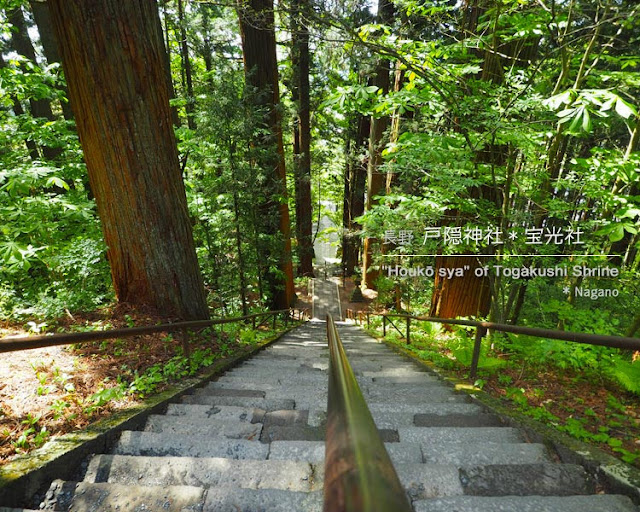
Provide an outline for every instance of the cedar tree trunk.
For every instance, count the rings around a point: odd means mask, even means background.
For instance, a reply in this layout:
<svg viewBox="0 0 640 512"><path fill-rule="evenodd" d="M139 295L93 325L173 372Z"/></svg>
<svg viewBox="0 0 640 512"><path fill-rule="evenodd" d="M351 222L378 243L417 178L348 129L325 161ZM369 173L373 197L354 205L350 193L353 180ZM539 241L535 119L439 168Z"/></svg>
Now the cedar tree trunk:
<svg viewBox="0 0 640 512"><path fill-rule="evenodd" d="M104 234L115 290L119 301L154 307L163 316L190 319L209 318L202 279L197 261L172 126L165 53L155 0L86 2L79 0L51 0L51 16L62 59L78 130Z"/></svg>
<svg viewBox="0 0 640 512"><path fill-rule="evenodd" d="M314 254L312 230L311 179L311 169L310 146L311 139L310 130L309 35L306 19L306 0L293 0L293 9L291 14L292 38L292 66L293 70L292 91L293 100L297 105L297 118L294 124L294 149L296 212L296 235L298 243L298 253L299 259L298 276L313 276L313 258Z"/></svg>
<svg viewBox="0 0 640 512"><path fill-rule="evenodd" d="M273 0L240 0L237 5L243 49L243 57L246 81L255 91L254 101L259 109L265 113L262 123L265 133L256 143L262 150L258 168L265 173L265 200L259 207L260 211L261 231L272 238L280 238L280 247L274 248L273 243L267 243L261 250L261 258L268 262L277 262L280 272L271 271L272 265L267 263L264 279L270 296L270 308L275 309L283 309L292 305L294 296L293 273L291 255L290 224L289 212L287 203L286 174L279 107L280 103L274 22Z"/></svg>

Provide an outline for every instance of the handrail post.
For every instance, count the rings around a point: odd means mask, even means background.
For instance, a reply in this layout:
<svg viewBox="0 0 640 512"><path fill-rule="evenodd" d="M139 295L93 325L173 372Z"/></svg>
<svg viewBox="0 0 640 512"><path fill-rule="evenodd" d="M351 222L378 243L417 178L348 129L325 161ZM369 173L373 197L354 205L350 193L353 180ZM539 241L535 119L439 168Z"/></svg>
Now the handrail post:
<svg viewBox="0 0 640 512"><path fill-rule="evenodd" d="M383 320L383 337L387 336L386 335L386 315L383 314L382 316Z"/></svg>
<svg viewBox="0 0 640 512"><path fill-rule="evenodd" d="M277 315L277 313L272 313L273 323L273 328L272 328L275 332L276 327Z"/></svg>
<svg viewBox="0 0 640 512"><path fill-rule="evenodd" d="M484 337L487 331L486 327L478 325L476 329L476 333L475 338L470 373L470 379L475 379L476 378L479 362L481 347L482 338Z"/></svg>
<svg viewBox="0 0 640 512"><path fill-rule="evenodd" d="M370 313L367 309L366 315L367 321L367 329L370 329Z"/></svg>
<svg viewBox="0 0 640 512"><path fill-rule="evenodd" d="M408 346L410 343L410 321L411 317L407 315L406 320L406 342Z"/></svg>
<svg viewBox="0 0 640 512"><path fill-rule="evenodd" d="M190 354L189 339L188 330L186 329L182 329L181 334L181 339L183 351L183 356L187 358L190 358Z"/></svg>

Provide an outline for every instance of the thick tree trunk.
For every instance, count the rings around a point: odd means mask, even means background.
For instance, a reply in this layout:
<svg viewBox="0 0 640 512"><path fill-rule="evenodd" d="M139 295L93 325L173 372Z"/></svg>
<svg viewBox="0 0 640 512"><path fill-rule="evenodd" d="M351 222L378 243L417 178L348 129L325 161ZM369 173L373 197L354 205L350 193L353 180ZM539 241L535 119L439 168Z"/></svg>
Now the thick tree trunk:
<svg viewBox="0 0 640 512"><path fill-rule="evenodd" d="M436 275L430 315L445 318L451 318L471 316L485 316L489 313L490 299L490 288L487 279L474 276L474 269L481 266L476 258L454 256L436 257ZM447 269L455 273L455 269L464 269L464 277L442 277L438 274L440 269Z"/></svg>
<svg viewBox="0 0 640 512"><path fill-rule="evenodd" d="M116 293L119 301L154 307L162 316L189 319L208 318L208 312L203 284L195 252L184 187L181 177L172 125L166 74L166 59L155 0L128 2L109 0L88 3L80 0L50 0L52 21L62 58L80 138L103 230Z"/></svg>
<svg viewBox="0 0 640 512"><path fill-rule="evenodd" d="M294 152L296 211L296 233L298 245L299 264L297 273L301 276L313 276L313 258L314 254L312 228L311 182L310 131L310 96L309 73L310 58L309 53L309 34L305 17L307 7L304 0L293 0L293 7L291 15L292 23L292 66L293 70L292 91L294 98L294 103L298 104L296 121L294 125Z"/></svg>
<svg viewBox="0 0 640 512"><path fill-rule="evenodd" d="M275 38L273 5L272 0L250 0L237 3L243 49L243 56L246 80L255 90L254 99L258 107L265 111L263 125L267 134L257 143L263 149L258 168L265 173L266 180L264 189L266 198L260 208L261 212L262 232L273 237L280 237L280 248L274 249L273 242L264 246L261 257L278 263L280 272L274 272L268 264L264 279L270 295L270 307L274 309L286 308L292 305L294 297L293 274L291 255L290 224L289 212L287 203L286 174L279 107L280 102Z"/></svg>

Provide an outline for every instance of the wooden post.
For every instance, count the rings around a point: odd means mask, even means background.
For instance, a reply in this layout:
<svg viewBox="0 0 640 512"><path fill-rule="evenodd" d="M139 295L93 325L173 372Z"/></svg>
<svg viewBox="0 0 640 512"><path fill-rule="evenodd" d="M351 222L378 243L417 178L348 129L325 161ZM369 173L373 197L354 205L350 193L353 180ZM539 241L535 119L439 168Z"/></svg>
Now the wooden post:
<svg viewBox="0 0 640 512"><path fill-rule="evenodd" d="M470 372L470 378L475 379L477 375L481 346L482 339L488 330L484 326L479 326L476 328L476 332Z"/></svg>
<svg viewBox="0 0 640 512"><path fill-rule="evenodd" d="M277 314L275 313L272 314L273 320L273 329L275 332L276 328Z"/></svg>
<svg viewBox="0 0 640 512"><path fill-rule="evenodd" d="M410 318L408 315L406 318L406 340L408 346L410 343Z"/></svg>
<svg viewBox="0 0 640 512"><path fill-rule="evenodd" d="M386 316L384 315L382 316L383 320L383 337L386 336Z"/></svg>
<svg viewBox="0 0 640 512"><path fill-rule="evenodd" d="M370 329L370 312L368 311L366 312L367 324L367 329Z"/></svg>
<svg viewBox="0 0 640 512"><path fill-rule="evenodd" d="M285 326L285 329L288 325L289 318L290 314L290 311L287 311L285 314L284 322Z"/></svg>
<svg viewBox="0 0 640 512"><path fill-rule="evenodd" d="M181 332L181 337L183 352L183 356L187 358L190 358L191 352L190 354L189 337L188 330L184 328Z"/></svg>
<svg viewBox="0 0 640 512"><path fill-rule="evenodd" d="M256 316L252 316L252 329L255 330L256 326Z"/></svg>

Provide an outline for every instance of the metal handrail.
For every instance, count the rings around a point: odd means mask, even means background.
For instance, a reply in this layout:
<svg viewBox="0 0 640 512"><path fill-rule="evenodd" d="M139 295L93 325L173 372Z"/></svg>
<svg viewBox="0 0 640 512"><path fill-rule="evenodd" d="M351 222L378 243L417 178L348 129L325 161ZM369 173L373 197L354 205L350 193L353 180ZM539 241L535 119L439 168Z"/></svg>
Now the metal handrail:
<svg viewBox="0 0 640 512"><path fill-rule="evenodd" d="M207 327L248 320L253 320L261 316L276 316L287 312L284 323L287 323L292 310L286 310L263 312L243 316L179 322L140 327L114 329L102 331L52 334L48 334L35 336L7 337L0 339L0 353L79 343L117 338L123 338L160 332L168 332L183 331L183 347L188 355L187 330ZM308 316L306 310L299 315Z"/></svg>
<svg viewBox="0 0 640 512"><path fill-rule="evenodd" d="M470 373L472 379L476 376L479 360L481 342L488 330L526 335L536 337L561 340L565 341L638 351L640 350L640 338L594 334L529 327L491 322L409 315L398 313L379 313L367 312L367 324L369 315L381 316L383 320L383 335L386 335L386 322L389 317L406 318L406 338L408 345L410 341L410 320L467 326L476 328L475 341Z"/></svg>
<svg viewBox="0 0 640 512"><path fill-rule="evenodd" d="M324 512L410 512L412 508L388 455L347 358L331 315L327 315L327 333L330 355L326 446L325 452L324 499Z"/></svg>

